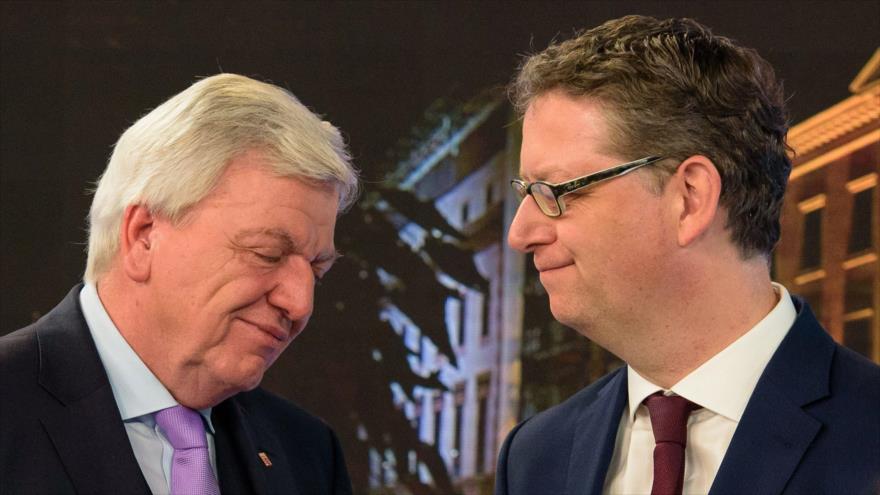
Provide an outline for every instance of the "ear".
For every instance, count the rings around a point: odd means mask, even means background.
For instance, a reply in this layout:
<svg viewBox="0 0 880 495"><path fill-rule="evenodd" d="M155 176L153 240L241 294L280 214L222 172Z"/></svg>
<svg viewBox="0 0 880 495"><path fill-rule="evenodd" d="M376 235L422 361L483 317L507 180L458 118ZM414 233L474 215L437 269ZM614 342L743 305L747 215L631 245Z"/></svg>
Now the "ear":
<svg viewBox="0 0 880 495"><path fill-rule="evenodd" d="M121 227L120 238L120 252L124 272L128 277L136 282L146 282L150 276L152 253L153 255L151 236L154 226L154 216L145 205L129 205L125 210Z"/></svg>
<svg viewBox="0 0 880 495"><path fill-rule="evenodd" d="M707 232L715 220L719 207L721 188L721 179L717 169L710 159L701 155L697 155L688 158L679 166L675 175L677 187L676 193L680 195L681 203L681 209L678 220L678 242L681 247L689 246Z"/></svg>

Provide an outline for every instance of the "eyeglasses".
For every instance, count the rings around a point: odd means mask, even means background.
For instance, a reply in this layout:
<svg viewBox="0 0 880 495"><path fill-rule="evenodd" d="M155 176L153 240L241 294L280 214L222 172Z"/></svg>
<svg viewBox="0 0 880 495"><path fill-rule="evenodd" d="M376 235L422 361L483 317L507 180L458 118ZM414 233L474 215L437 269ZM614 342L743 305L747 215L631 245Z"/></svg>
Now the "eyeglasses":
<svg viewBox="0 0 880 495"><path fill-rule="evenodd" d="M565 195L585 188L600 182L622 176L641 167L657 162L664 157L658 156L651 156L645 158L615 166L562 183L554 184L542 181L537 181L530 183L517 179L511 180L511 186L521 199L525 199L526 195L531 195L542 212L549 217L557 217L562 215L565 210L564 202L559 199Z"/></svg>

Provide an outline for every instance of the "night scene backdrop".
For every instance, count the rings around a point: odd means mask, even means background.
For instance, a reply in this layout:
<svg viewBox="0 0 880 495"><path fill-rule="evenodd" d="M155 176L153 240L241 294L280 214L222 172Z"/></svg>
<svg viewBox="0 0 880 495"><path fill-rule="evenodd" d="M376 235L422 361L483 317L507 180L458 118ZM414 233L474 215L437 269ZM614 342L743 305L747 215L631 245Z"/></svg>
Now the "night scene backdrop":
<svg viewBox="0 0 880 495"><path fill-rule="evenodd" d="M236 72L285 87L310 108L342 129L364 181L364 195L337 227L337 244L344 257L318 289L312 323L266 376L265 385L325 419L340 435L357 493L490 493L496 451L508 430L519 421L563 399L620 362L551 319L543 292L525 258L504 247L505 227L515 206L506 183L517 168L519 128L503 92L523 54L543 49L551 41L626 14L695 18L719 33L754 48L774 66L786 86L792 123L797 123L849 97L848 85L880 44L880 3L873 1L796 1L372 2L0 2L0 335L22 327L52 308L83 276L89 189L104 168L118 135L141 115L202 77L220 72Z"/></svg>

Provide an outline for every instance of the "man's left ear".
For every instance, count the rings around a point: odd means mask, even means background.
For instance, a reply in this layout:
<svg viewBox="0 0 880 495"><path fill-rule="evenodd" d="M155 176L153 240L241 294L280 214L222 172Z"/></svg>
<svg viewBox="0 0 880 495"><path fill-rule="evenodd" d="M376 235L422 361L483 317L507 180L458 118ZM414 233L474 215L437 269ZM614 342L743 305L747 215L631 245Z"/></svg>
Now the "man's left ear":
<svg viewBox="0 0 880 495"><path fill-rule="evenodd" d="M681 209L678 220L678 244L683 247L691 244L707 232L715 219L719 208L721 188L721 177L714 163L707 157L700 155L695 155L684 160L678 168L674 176L676 187L675 193L680 199Z"/></svg>
<svg viewBox="0 0 880 495"><path fill-rule="evenodd" d="M124 272L132 281L143 283L150 278L153 249L153 234L155 223L155 219L148 207L138 204L127 206L124 212L120 232L120 244L119 248Z"/></svg>

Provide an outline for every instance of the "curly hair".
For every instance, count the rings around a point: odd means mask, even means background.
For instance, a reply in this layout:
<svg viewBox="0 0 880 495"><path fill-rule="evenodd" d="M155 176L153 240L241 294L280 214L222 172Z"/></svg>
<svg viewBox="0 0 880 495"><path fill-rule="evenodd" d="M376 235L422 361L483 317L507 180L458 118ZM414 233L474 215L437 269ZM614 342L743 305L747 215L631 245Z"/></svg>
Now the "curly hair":
<svg viewBox="0 0 880 495"><path fill-rule="evenodd" d="M731 39L713 35L708 28L691 19L659 19L633 15L610 21L525 58L508 90L517 110L522 114L534 99L549 91L560 90L574 97L594 97L602 106L610 131L609 150L629 159L659 154L668 159L663 166L653 167L657 193L680 162L697 153L711 158L723 180L720 203L728 211L727 227L745 259L757 254L769 256L780 235L779 215L791 165L785 140L788 127L783 90L771 66L752 49L739 46Z"/></svg>

